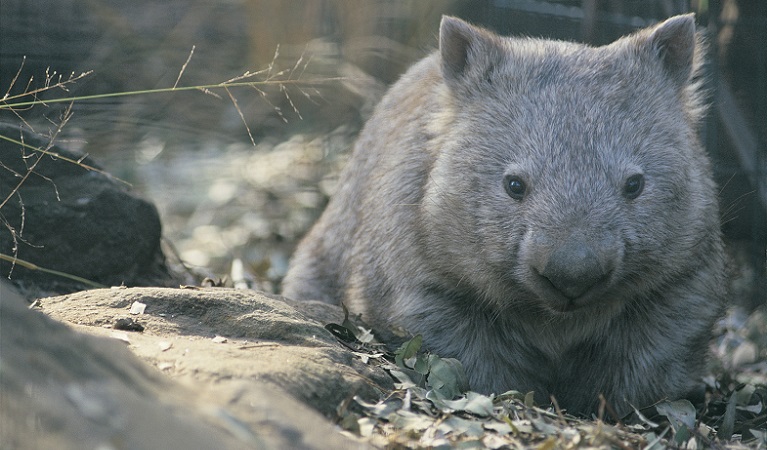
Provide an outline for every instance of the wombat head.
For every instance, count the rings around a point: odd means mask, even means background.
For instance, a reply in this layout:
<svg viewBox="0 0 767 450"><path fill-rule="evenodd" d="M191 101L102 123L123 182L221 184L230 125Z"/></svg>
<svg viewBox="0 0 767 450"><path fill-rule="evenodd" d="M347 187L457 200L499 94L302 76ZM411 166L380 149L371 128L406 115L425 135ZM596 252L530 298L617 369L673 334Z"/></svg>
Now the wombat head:
<svg viewBox="0 0 767 450"><path fill-rule="evenodd" d="M442 272L484 294L480 297L503 307L530 307L554 313L590 308L596 311L614 311L631 300L645 297L698 266L706 257L707 241L720 239L716 193L709 171L709 165L695 134L703 109L696 78L701 50L692 15L675 17L601 48L546 40L503 38L454 18L444 18L440 30L441 83L438 107L427 121L436 156L422 206L426 250Z"/></svg>

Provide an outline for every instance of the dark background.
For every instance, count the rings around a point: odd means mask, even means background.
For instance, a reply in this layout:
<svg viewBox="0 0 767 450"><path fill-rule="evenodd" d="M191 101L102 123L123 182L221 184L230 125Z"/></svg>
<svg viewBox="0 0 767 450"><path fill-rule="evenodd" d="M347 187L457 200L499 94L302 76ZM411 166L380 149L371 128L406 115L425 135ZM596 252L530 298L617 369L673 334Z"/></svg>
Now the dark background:
<svg viewBox="0 0 767 450"><path fill-rule="evenodd" d="M46 77L93 71L77 83L39 95L44 99L173 87L194 45L194 52L178 86L213 85L272 66L271 70L251 79L272 81L254 88L231 88L236 105L224 90L157 93L73 102L73 114L57 142L88 153L159 206L169 236L183 258L220 274L237 257L270 288L276 287L295 242L322 210L334 178L355 135L384 90L413 62L435 48L439 19L446 12L506 34L539 36L601 44L675 14L694 11L710 46L711 58L706 70L713 105L701 136L713 158L721 193L723 226L732 250L736 282L735 300L751 307L767 300L765 265L767 252L767 2L761 0L574 0L552 1L518 0L473 1L441 0L379 1L335 0L172 0L160 2L144 0L0 0L0 96L18 94L44 86ZM52 103L28 108L0 109L0 121L25 125L42 134L54 132L68 103ZM233 169L245 160L277 175L266 181Z"/></svg>

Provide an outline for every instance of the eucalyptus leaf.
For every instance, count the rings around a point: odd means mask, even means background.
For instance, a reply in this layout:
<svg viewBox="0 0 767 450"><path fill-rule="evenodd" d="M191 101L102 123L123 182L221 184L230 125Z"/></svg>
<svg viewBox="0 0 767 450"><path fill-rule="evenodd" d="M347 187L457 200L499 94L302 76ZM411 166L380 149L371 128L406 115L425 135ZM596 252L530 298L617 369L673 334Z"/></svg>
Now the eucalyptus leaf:
<svg viewBox="0 0 767 450"><path fill-rule="evenodd" d="M418 355L415 359L415 361L412 367L418 373L423 375L427 375L430 369L429 360L425 355Z"/></svg>
<svg viewBox="0 0 767 450"><path fill-rule="evenodd" d="M422 344L422 340L423 340L421 335L416 335L411 339L402 344L399 349L395 353L395 361L397 365L403 368L406 368L404 361L414 357L420 349Z"/></svg>
<svg viewBox="0 0 767 450"><path fill-rule="evenodd" d="M763 444L767 444L767 430L759 430L751 429L749 430L756 439Z"/></svg>
<svg viewBox="0 0 767 450"><path fill-rule="evenodd" d="M553 436L559 434L560 428L550 423L541 417L530 417L531 422L535 428L545 435Z"/></svg>
<svg viewBox="0 0 767 450"><path fill-rule="evenodd" d="M456 379L456 386L457 390L461 393L468 391L470 388L467 375L464 368L462 364L458 359L454 358L441 358L441 362L446 365L451 367Z"/></svg>
<svg viewBox="0 0 767 450"><path fill-rule="evenodd" d="M433 404L444 413L461 412L467 412L479 417L488 417L492 415L493 411L493 404L491 398L474 392L468 392L466 395L454 400L446 399L433 390L428 392L426 398L432 401Z"/></svg>
<svg viewBox="0 0 767 450"><path fill-rule="evenodd" d="M427 429L434 424L434 420L427 416L406 411L400 410L395 413L391 414L387 417L388 421L397 427L407 430L420 431Z"/></svg>
<svg viewBox="0 0 767 450"><path fill-rule="evenodd" d="M359 423L360 417L355 414L348 414L343 416L339 422L339 426L344 429L356 433L360 433L360 428Z"/></svg>
<svg viewBox="0 0 767 450"><path fill-rule="evenodd" d="M717 435L720 439L727 440L731 439L734 432L737 406L737 396L733 392L728 401L726 409L719 427Z"/></svg>
<svg viewBox="0 0 767 450"><path fill-rule="evenodd" d="M538 450L553 450L557 448L557 440L555 437L551 436L538 446Z"/></svg>
<svg viewBox="0 0 767 450"><path fill-rule="evenodd" d="M509 390L495 397L495 402L510 400L524 401L526 395L516 390Z"/></svg>
<svg viewBox="0 0 767 450"><path fill-rule="evenodd" d="M689 429L695 429L696 410L690 401L685 399L684 399L671 402L667 401L662 402L656 405L656 409L658 413L667 417L675 432L679 432L683 425Z"/></svg>
<svg viewBox="0 0 767 450"><path fill-rule="evenodd" d="M486 434L482 439L483 448L492 449L504 449L509 447L508 443L503 437L491 434Z"/></svg>
<svg viewBox="0 0 767 450"><path fill-rule="evenodd" d="M656 428L660 425L648 419L640 410L635 407L632 406L634 413L641 422L647 426L651 428Z"/></svg>
<svg viewBox="0 0 767 450"><path fill-rule="evenodd" d="M690 440L691 436L690 428L683 424L676 432L674 436L674 441L677 445L681 447ZM684 448L690 448L690 445L685 445Z"/></svg>
<svg viewBox="0 0 767 450"><path fill-rule="evenodd" d="M526 393L524 397L524 404L526 407L531 408L535 406L534 395L534 391L529 391L531 392Z"/></svg>
<svg viewBox="0 0 767 450"><path fill-rule="evenodd" d="M445 403L449 404L456 410L470 413L480 417L488 417L492 415L493 411L493 403L491 398L474 392L468 392L466 396L454 401L446 401Z"/></svg>
<svg viewBox="0 0 767 450"><path fill-rule="evenodd" d="M370 329L366 329L360 326L357 326L358 334L357 332L357 337L360 342L368 344L374 342L375 337Z"/></svg>
<svg viewBox="0 0 767 450"><path fill-rule="evenodd" d="M489 397L477 394L471 392L468 394L476 394L472 399L470 395L470 399L465 409L467 412L471 413L480 417L487 417L492 416L493 412L493 405L492 401Z"/></svg>
<svg viewBox="0 0 767 450"><path fill-rule="evenodd" d="M765 409L763 404L760 402L758 403L753 405L741 406L737 406L736 410L740 410L748 412L754 414L760 414Z"/></svg>
<svg viewBox="0 0 767 450"><path fill-rule="evenodd" d="M513 431L511 424L506 422L494 422L490 421L492 422L487 422L483 424L484 428L487 430L493 431L501 436L509 434Z"/></svg>
<svg viewBox="0 0 767 450"><path fill-rule="evenodd" d="M474 437L481 437L484 433L484 429L482 423L475 420L469 420L455 416L450 416L439 425L438 429L445 433L452 433L456 435L464 435Z"/></svg>
<svg viewBox="0 0 767 450"><path fill-rule="evenodd" d="M424 376L413 370L405 367L387 366L385 368L401 385L400 389L405 389L417 386L424 386Z"/></svg>
<svg viewBox="0 0 767 450"><path fill-rule="evenodd" d="M368 437L372 435L374 431L377 421L368 417L364 417L359 419L358 420L358 427L360 436L364 437Z"/></svg>
<svg viewBox="0 0 767 450"><path fill-rule="evenodd" d="M456 370L456 366L445 361L435 355L429 355L429 374L427 378L427 386L435 391L445 399L452 399L458 396L462 393L462 389L460 375Z"/></svg>
<svg viewBox="0 0 767 450"><path fill-rule="evenodd" d="M450 449L484 449L485 447L483 441L479 440L470 440L466 441L463 441L451 446Z"/></svg>
<svg viewBox="0 0 767 450"><path fill-rule="evenodd" d="M398 399L392 399L381 401L375 404L369 403L366 402L357 396L354 396L354 401L361 406L366 409L369 414L377 418L386 418L397 411L401 408L402 402Z"/></svg>
<svg viewBox="0 0 767 450"><path fill-rule="evenodd" d="M739 406L748 405L750 402L752 396L756 390L756 388L754 385L746 384L746 385L734 392L733 394L737 399L737 405Z"/></svg>

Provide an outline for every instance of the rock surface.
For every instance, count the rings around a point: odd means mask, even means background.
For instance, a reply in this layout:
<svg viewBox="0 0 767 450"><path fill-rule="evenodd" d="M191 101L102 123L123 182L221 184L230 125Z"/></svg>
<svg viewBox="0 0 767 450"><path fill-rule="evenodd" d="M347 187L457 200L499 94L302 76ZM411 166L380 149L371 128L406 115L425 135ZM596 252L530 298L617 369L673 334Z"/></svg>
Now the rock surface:
<svg viewBox="0 0 767 450"><path fill-rule="evenodd" d="M0 134L30 147L24 146L0 139L0 246L0 252L43 267L77 276L105 285L168 285L176 280L168 273L160 246L161 224L157 210L152 204L133 195L124 184L105 174L92 159L57 145L50 145L50 139L22 130L17 126L0 123ZM39 295L71 292L86 287L80 283L25 267L21 264L0 260L0 274L11 279L29 298ZM59 157L34 151L28 147L45 150Z"/></svg>
<svg viewBox="0 0 767 450"><path fill-rule="evenodd" d="M354 394L374 400L380 390L391 388L391 379L381 370L366 366L322 327L324 321L339 322L344 318L339 308L311 303L299 310L280 299L253 292L224 289L184 289L138 288L96 290L39 300L43 313L28 309L24 300L0 283L0 344L0 383L3 393L0 409L0 448L199 448L359 448L365 445L345 437L325 417L334 415L337 406ZM145 327L143 332L120 331L110 328L118 318L129 318ZM128 310L135 301L146 305L144 314L131 315ZM45 315L72 324L68 327Z"/></svg>

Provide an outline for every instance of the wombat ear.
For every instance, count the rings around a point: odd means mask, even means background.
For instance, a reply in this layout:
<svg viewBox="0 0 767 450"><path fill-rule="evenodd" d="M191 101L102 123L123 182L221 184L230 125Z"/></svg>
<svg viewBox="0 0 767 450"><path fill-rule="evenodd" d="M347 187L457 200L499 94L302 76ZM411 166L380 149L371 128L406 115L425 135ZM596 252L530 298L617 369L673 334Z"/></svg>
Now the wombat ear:
<svg viewBox="0 0 767 450"><path fill-rule="evenodd" d="M655 27L651 32L648 42L655 53L661 60L666 70L673 80L681 84L687 84L694 70L694 62L696 43L694 14L687 14L673 17L668 19Z"/></svg>
<svg viewBox="0 0 767 450"><path fill-rule="evenodd" d="M472 73L485 73L490 69L494 61L498 61L501 56L501 44L498 36L486 30L474 26L458 18L443 15L440 27L439 47L443 75L447 81L457 81Z"/></svg>

